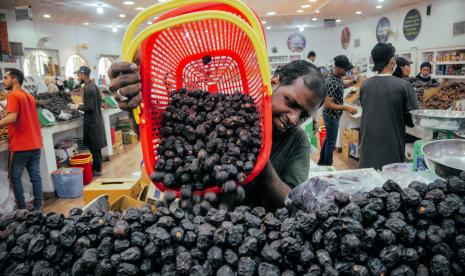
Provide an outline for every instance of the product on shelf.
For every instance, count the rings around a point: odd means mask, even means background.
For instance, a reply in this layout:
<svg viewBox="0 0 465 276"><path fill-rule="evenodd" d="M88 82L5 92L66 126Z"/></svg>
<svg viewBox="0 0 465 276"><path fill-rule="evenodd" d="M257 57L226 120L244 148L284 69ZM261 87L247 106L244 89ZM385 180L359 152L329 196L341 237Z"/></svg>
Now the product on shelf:
<svg viewBox="0 0 465 276"><path fill-rule="evenodd" d="M350 200L350 195L336 191L327 202L318 204L311 212L297 211L292 213L286 209L280 209L268 214L263 207L238 206L232 211L212 208L219 202L215 195L208 197L208 201L195 203L193 209L181 209L174 193L167 193L154 213L148 207L127 209L122 213L72 209L67 217L53 213L46 214L21 210L0 216L0 270L7 275L144 275L209 275L288 275L314 274L319 275L429 275L464 275L465 259L465 172L461 178L451 177L448 181L438 180L430 184L414 182L404 189L392 181Z"/></svg>
<svg viewBox="0 0 465 276"><path fill-rule="evenodd" d="M439 91L421 103L421 108L426 109L437 109L444 110L449 109L453 105L455 101L464 100L465 98L465 82L447 82L440 85Z"/></svg>
<svg viewBox="0 0 465 276"><path fill-rule="evenodd" d="M227 191L235 191L237 183L242 184L245 180L247 175L253 168L261 147L261 135L260 116L257 110L252 97L242 93L235 93L230 95L219 93L215 94L202 91L191 91L181 90L172 92L170 102L165 111L162 125L160 129L161 140L157 152L158 158L152 178L155 182L162 182L167 189L179 188L183 185L190 185L192 189L199 190L214 186L218 186Z"/></svg>

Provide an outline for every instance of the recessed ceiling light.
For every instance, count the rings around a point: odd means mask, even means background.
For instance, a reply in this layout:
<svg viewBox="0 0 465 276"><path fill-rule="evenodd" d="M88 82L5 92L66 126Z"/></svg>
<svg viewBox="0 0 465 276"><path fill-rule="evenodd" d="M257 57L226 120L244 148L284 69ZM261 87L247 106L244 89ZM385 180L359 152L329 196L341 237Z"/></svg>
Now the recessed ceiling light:
<svg viewBox="0 0 465 276"><path fill-rule="evenodd" d="M266 14L269 16L276 15L276 12L267 12Z"/></svg>
<svg viewBox="0 0 465 276"><path fill-rule="evenodd" d="M97 10L96 10L98 14L103 14L104 10L102 6L100 4L97 8Z"/></svg>
<svg viewBox="0 0 465 276"><path fill-rule="evenodd" d="M271 26L267 26L266 29L270 30L271 28Z"/></svg>
<svg viewBox="0 0 465 276"><path fill-rule="evenodd" d="M320 10L316 10L316 13L320 13Z"/></svg>
<svg viewBox="0 0 465 276"><path fill-rule="evenodd" d="M303 13L303 10L297 10L298 13Z"/></svg>
<svg viewBox="0 0 465 276"><path fill-rule="evenodd" d="M383 7L381 5L377 5L376 8L377 9L381 9Z"/></svg>
<svg viewBox="0 0 465 276"><path fill-rule="evenodd" d="M309 2L316 2L318 0L309 0Z"/></svg>
<svg viewBox="0 0 465 276"><path fill-rule="evenodd" d="M304 27L299 27L299 31L302 32L304 31Z"/></svg>
<svg viewBox="0 0 465 276"><path fill-rule="evenodd" d="M378 2L384 2L384 0L378 0Z"/></svg>
<svg viewBox="0 0 465 276"><path fill-rule="evenodd" d="M304 8L309 8L312 6L310 5L303 5L300 7L306 9Z"/></svg>
<svg viewBox="0 0 465 276"><path fill-rule="evenodd" d="M123 4L128 5L133 5L136 3L132 1L124 1Z"/></svg>
<svg viewBox="0 0 465 276"><path fill-rule="evenodd" d="M361 15L362 13L362 11L356 11L357 16L358 15Z"/></svg>
<svg viewBox="0 0 465 276"><path fill-rule="evenodd" d="M121 14L119 15L121 18L125 18L127 16L125 14Z"/></svg>
<svg viewBox="0 0 465 276"><path fill-rule="evenodd" d="M339 23L341 22L341 19L336 19L336 22Z"/></svg>
<svg viewBox="0 0 465 276"><path fill-rule="evenodd" d="M264 20L261 21L262 24L266 24L268 22Z"/></svg>
<svg viewBox="0 0 465 276"><path fill-rule="evenodd" d="M44 14L43 17L45 18L49 18L52 17L48 14Z"/></svg>
<svg viewBox="0 0 465 276"><path fill-rule="evenodd" d="M84 25L90 25L90 23L89 22L85 22Z"/></svg>
<svg viewBox="0 0 465 276"><path fill-rule="evenodd" d="M315 21L319 20L315 17L311 19L313 20L311 21Z"/></svg>
<svg viewBox="0 0 465 276"><path fill-rule="evenodd" d="M118 30L116 26L113 26L112 29L112 30L115 34Z"/></svg>
<svg viewBox="0 0 465 276"><path fill-rule="evenodd" d="M141 11L145 9L142 7L137 7L136 6L135 10Z"/></svg>
<svg viewBox="0 0 465 276"><path fill-rule="evenodd" d="M162 2L166 2L166 0L159 0L159 2L164 3Z"/></svg>

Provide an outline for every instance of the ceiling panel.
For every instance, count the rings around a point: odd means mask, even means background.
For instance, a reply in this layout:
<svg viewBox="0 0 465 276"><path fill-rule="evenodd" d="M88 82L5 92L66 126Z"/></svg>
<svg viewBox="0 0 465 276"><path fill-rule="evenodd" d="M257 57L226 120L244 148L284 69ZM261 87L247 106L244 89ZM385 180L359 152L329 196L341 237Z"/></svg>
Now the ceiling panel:
<svg viewBox="0 0 465 276"><path fill-rule="evenodd" d="M420 2L426 2L426 0L383 0L381 4L376 0L318 0L314 1L304 0L244 0L244 2L257 12L261 19L267 21L267 25L279 30L294 29L299 26L314 28L323 27L323 18L341 19L340 25L362 19L367 16L372 16L405 6ZM29 5L33 6L33 14L34 20L45 20L61 24L82 25L86 22L90 23L89 27L110 31L115 24L120 29L126 27L130 21L138 12L137 7L147 7L159 1L153 0L133 0L134 5L125 5L123 0L108 0L102 1L92 0L0 0L0 9L12 9L16 6ZM99 15L96 11L99 4L103 5L104 13ZM277 12L275 16L268 16L267 12ZM43 18L43 14L50 14L51 18ZM359 10L363 11L361 15L354 14ZM376 5L383 5L382 9L377 9ZM121 18L119 14L124 14L126 18ZM309 5L310 7L301 8L303 5ZM314 22L312 18L318 19Z"/></svg>

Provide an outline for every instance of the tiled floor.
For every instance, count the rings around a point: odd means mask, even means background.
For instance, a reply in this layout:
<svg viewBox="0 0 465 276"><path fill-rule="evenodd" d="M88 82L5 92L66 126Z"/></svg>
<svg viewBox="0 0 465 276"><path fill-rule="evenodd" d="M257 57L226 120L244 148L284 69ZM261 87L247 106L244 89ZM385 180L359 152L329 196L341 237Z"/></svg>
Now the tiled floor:
<svg viewBox="0 0 465 276"><path fill-rule="evenodd" d="M142 156L141 148L139 143L131 145L124 145L124 149L122 153L113 157L111 161L104 162L102 169L103 176L98 178L127 178L132 176L132 173L140 171ZM70 209L75 207L84 208L84 203L82 198L68 199L62 199L56 198L51 200L46 201L44 205L44 212L54 212L67 214Z"/></svg>
<svg viewBox="0 0 465 276"><path fill-rule="evenodd" d="M125 145L123 152L114 158L109 162L104 162L102 170L103 174L102 178L124 178L131 177L132 173L140 171L140 163L142 159L142 155L140 145L139 143L132 145ZM47 212L52 212L68 214L69 210L75 207L84 208L84 203L82 198L70 199L64 199L54 198L56 199L49 200L45 202L44 211ZM334 165L337 170L343 170L354 169L358 167L358 162L353 159L343 158L341 153L334 152ZM311 157L316 162L318 162L319 155L317 154Z"/></svg>

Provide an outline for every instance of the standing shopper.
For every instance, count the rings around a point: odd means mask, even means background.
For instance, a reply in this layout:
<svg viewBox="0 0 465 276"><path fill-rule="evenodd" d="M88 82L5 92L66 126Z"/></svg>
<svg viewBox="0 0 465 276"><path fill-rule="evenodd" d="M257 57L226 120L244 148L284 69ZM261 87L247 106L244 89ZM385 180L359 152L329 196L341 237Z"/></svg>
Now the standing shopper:
<svg viewBox="0 0 465 276"><path fill-rule="evenodd" d="M102 160L101 149L107 145L105 137L101 107L102 105L99 89L95 83L90 78L90 68L86 66L81 66L77 72L79 81L84 84L84 103L76 108L79 110L84 111L84 143L89 148L92 155L93 161L92 167L94 176L101 176Z"/></svg>
<svg viewBox="0 0 465 276"><path fill-rule="evenodd" d="M0 122L0 127L7 125L8 129L10 156L9 173L18 207L18 209L26 209L26 204L21 179L24 168L28 168L27 169L33 189L34 202L33 204L34 210L41 210L42 204L42 181L40 173L40 159L42 144L41 132L35 100L30 94L21 89L24 78L23 72L17 69L5 69L5 74L3 78L3 83L5 88L10 91L7 97L7 115Z"/></svg>
<svg viewBox="0 0 465 276"><path fill-rule="evenodd" d="M406 126L413 127L413 123L409 112L418 108L418 102L412 85L404 79L398 78L392 75L396 62L394 58L395 48L390 44L378 43L371 51L372 58L374 62L374 69L378 74L364 82L361 88L360 96L363 112L361 122L360 168L371 168L380 169L387 164L403 162L405 157L405 146Z"/></svg>
<svg viewBox="0 0 465 276"><path fill-rule="evenodd" d="M431 85L435 85L439 83L438 82L437 80L432 78L431 75L432 66L430 62L423 62L420 67L420 73L416 76L416 80L418 80L424 83L425 84Z"/></svg>
<svg viewBox="0 0 465 276"><path fill-rule="evenodd" d="M331 166L333 162L333 152L335 148L338 132L340 118L344 110L352 114L357 113L356 109L352 107L343 105L343 100L344 88L352 85L356 83L355 79L351 83L345 84L342 79L353 67L348 58L344 55L334 57L335 65L335 71L326 79L327 95L325 102L325 107L323 111L323 116L326 129L326 137L323 145L321 146L320 157L318 164L321 165Z"/></svg>
<svg viewBox="0 0 465 276"><path fill-rule="evenodd" d="M396 68L394 72L393 71L393 76L404 79L411 83L415 81L415 79L411 77L410 78L411 71L411 67L409 66L413 63L411 62L410 62L406 59L402 57L397 57L396 60Z"/></svg>

